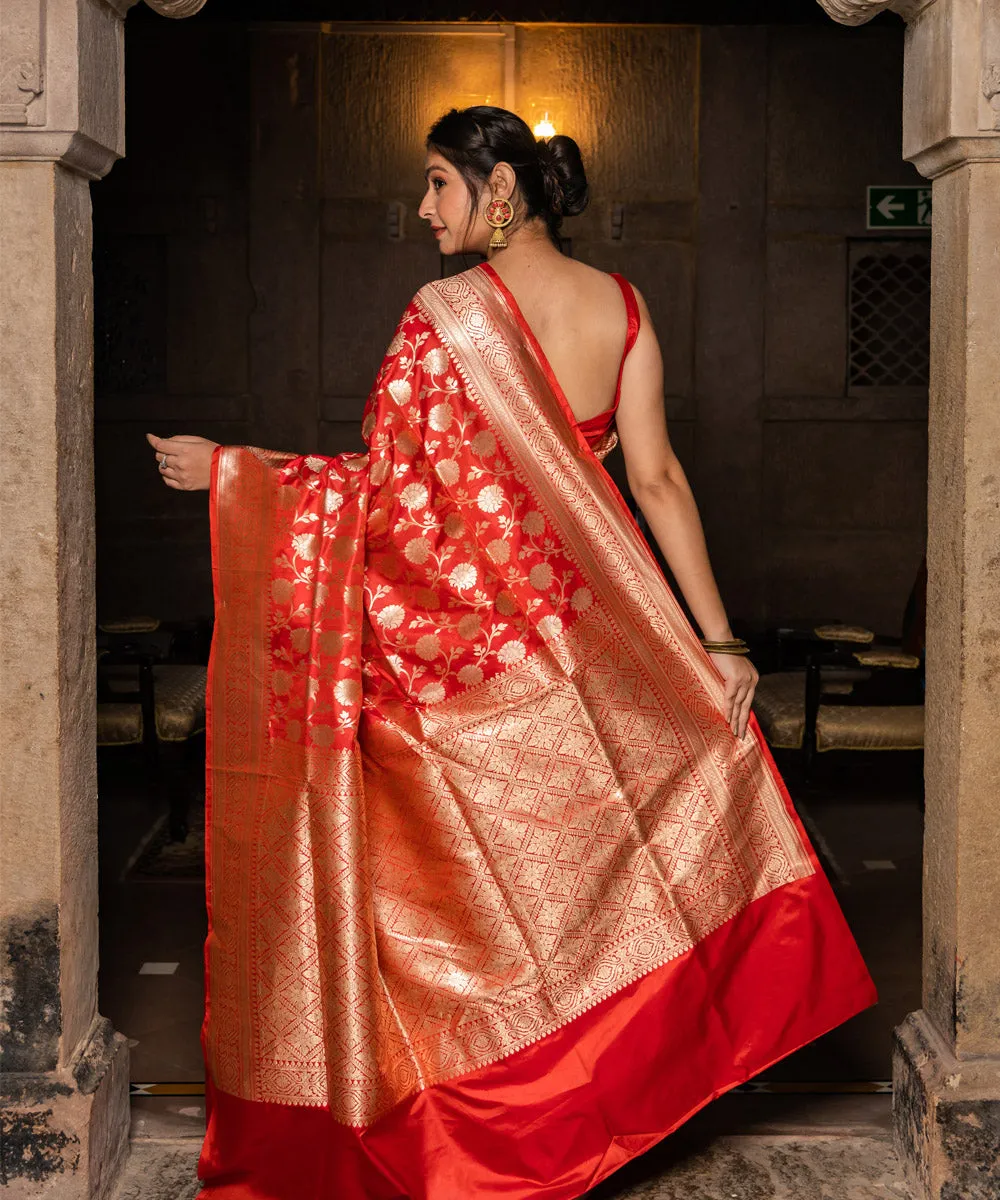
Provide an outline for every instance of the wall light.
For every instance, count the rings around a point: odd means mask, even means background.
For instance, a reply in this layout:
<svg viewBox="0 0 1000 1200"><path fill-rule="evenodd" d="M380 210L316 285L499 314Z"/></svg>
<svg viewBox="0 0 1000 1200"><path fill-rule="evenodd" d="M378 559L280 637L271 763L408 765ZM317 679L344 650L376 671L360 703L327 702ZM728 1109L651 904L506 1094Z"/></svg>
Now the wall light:
<svg viewBox="0 0 1000 1200"><path fill-rule="evenodd" d="M547 139L553 137L556 132L555 128L549 119L548 111L544 113L542 120L533 127L534 136L538 139Z"/></svg>

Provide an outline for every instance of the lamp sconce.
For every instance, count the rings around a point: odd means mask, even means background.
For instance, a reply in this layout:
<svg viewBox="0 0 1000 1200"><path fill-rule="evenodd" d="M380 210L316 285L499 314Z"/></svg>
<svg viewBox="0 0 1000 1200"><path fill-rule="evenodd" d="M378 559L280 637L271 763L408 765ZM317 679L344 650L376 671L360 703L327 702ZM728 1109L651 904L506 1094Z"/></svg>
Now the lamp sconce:
<svg viewBox="0 0 1000 1200"><path fill-rule="evenodd" d="M556 134L556 130L549 117L549 113L546 111L541 120L534 125L533 129L533 133L536 139L545 140L552 138Z"/></svg>
<svg viewBox="0 0 1000 1200"><path fill-rule="evenodd" d="M389 240L400 241L404 238L405 205L398 201L391 201L388 206L387 215L387 232Z"/></svg>
<svg viewBox="0 0 1000 1200"><path fill-rule="evenodd" d="M614 203L611 208L610 235L612 240L622 240L623 235L624 217L625 211L624 204L620 203Z"/></svg>

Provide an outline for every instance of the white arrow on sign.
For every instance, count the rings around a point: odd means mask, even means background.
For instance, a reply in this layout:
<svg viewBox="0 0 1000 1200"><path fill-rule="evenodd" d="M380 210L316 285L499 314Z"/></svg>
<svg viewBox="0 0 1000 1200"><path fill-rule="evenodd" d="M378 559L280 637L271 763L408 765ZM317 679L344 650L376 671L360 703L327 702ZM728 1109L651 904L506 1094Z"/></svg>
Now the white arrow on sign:
<svg viewBox="0 0 1000 1200"><path fill-rule="evenodd" d="M894 198L894 194L887 194L876 206L876 210L888 221L895 220L894 213L904 211L906 206L902 202L893 203Z"/></svg>

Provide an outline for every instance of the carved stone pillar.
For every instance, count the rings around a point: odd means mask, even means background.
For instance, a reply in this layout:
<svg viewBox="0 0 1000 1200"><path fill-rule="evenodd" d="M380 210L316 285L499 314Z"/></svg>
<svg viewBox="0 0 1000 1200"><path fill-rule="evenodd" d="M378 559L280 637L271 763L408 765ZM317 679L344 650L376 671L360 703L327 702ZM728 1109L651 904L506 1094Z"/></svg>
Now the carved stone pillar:
<svg viewBox="0 0 1000 1200"><path fill-rule="evenodd" d="M128 1103L127 1043L97 1013L97 923L93 561L91 228L89 180L101 177L123 151L123 48L121 16L103 4L48 0L4 0L0 12L0 584L0 967L3 974L0 1026L1 1179L14 1197L52 1193L78 1198L108 1196L127 1153Z"/></svg>
<svg viewBox="0 0 1000 1200"><path fill-rule="evenodd" d="M11 1197L57 1194L66 1200L103 1200L110 1195L128 1150L128 1043L97 1013L97 825L95 768L94 541L92 462L92 305L90 181L102 177L123 152L123 18L132 0L3 0L0 4L0 1183Z"/></svg>
<svg viewBox="0 0 1000 1200"><path fill-rule="evenodd" d="M907 6L903 154L933 181L931 357L929 455L926 790L924 897L923 1007L897 1029L894 1053L894 1122L898 1148L916 1200L993 1200L1000 1195L1000 925L996 913L1000 884L997 825L1000 812L1000 551L1000 402L1000 0L934 0ZM851 21L887 6L865 0L820 0L830 14Z"/></svg>

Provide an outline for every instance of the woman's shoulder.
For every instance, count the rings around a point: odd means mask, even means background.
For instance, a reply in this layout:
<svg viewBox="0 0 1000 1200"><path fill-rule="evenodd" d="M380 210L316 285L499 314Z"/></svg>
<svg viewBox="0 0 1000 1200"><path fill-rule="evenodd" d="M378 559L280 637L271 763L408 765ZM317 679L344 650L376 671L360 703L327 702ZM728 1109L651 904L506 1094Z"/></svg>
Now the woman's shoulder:
<svg viewBox="0 0 1000 1200"><path fill-rule="evenodd" d="M566 285L563 289L566 300L578 310L582 307L590 313L590 323L602 324L609 322L617 332L623 311L631 324L634 320L639 328L648 320L648 311L642 294L625 274L614 271L605 271L572 259L564 276Z"/></svg>
<svg viewBox="0 0 1000 1200"><path fill-rule="evenodd" d="M576 258L566 256L559 261L559 272L565 279L570 280L578 286L586 288L609 288L615 286L612 273L602 270Z"/></svg>
<svg viewBox="0 0 1000 1200"><path fill-rule="evenodd" d="M612 271L605 271L575 259L568 259L567 264L567 279L581 298L589 296L598 301L620 297L622 293L621 281L626 284L626 289L632 292L641 305L642 298L638 288L622 272Z"/></svg>

